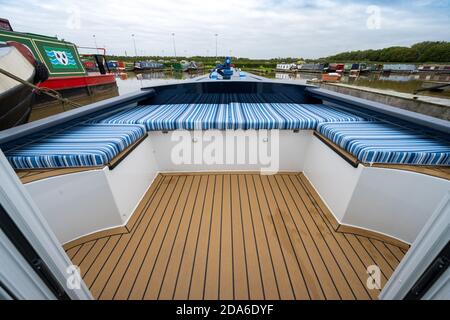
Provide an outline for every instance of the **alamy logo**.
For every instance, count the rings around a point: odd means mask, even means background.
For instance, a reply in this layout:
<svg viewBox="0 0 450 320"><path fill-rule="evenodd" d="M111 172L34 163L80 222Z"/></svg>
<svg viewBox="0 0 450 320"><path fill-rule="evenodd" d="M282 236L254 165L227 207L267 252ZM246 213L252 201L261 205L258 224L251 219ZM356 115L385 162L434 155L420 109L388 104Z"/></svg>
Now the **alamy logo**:
<svg viewBox="0 0 450 320"><path fill-rule="evenodd" d="M231 169L249 169L259 170L264 174L273 174L279 171L279 130L227 130L223 131L217 130L196 130L192 131L184 130L177 130L172 132L171 140L174 144L171 151L171 160L174 165L203 165L212 166L217 165Z"/></svg>
<svg viewBox="0 0 450 320"><path fill-rule="evenodd" d="M366 12L369 16L366 22L366 25L369 30L376 30L381 29L381 8L375 5L371 5L367 7Z"/></svg>
<svg viewBox="0 0 450 320"><path fill-rule="evenodd" d="M67 15L68 13L68 18L66 22L66 26L68 29L77 30L81 29L81 17L82 15L80 7L75 5L72 5L66 9Z"/></svg>
<svg viewBox="0 0 450 320"><path fill-rule="evenodd" d="M81 289L81 283L82 279L80 274L80 270L78 266L74 265L69 265L71 266L67 267L66 272L68 275L66 282L67 288L70 290L77 290Z"/></svg>
<svg viewBox="0 0 450 320"><path fill-rule="evenodd" d="M366 284L368 289L371 290L381 290L381 272L380 268L376 265L372 265L367 267L367 272L369 276L368 276Z"/></svg>

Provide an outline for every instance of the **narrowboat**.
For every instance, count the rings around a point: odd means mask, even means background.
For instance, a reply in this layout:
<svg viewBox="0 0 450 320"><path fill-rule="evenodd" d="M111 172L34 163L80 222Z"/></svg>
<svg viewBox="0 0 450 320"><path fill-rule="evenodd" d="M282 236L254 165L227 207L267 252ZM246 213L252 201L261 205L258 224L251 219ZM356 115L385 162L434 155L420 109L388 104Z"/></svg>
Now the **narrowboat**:
<svg viewBox="0 0 450 320"><path fill-rule="evenodd" d="M383 67L383 72L402 73L413 73L417 71L417 66L413 64L384 64Z"/></svg>
<svg viewBox="0 0 450 320"><path fill-rule="evenodd" d="M195 72L199 71L202 67L202 65L201 64L194 61L190 61L188 64L186 71L189 72Z"/></svg>
<svg viewBox="0 0 450 320"><path fill-rule="evenodd" d="M295 63L281 63L276 65L276 71L287 72L292 72L297 71L298 67ZM300 64L299 68L301 66Z"/></svg>
<svg viewBox="0 0 450 320"><path fill-rule="evenodd" d="M173 71L188 72L195 72L200 70L204 67L199 63L194 61L190 61L182 60L179 62L174 62L172 65L172 69Z"/></svg>
<svg viewBox="0 0 450 320"><path fill-rule="evenodd" d="M137 92L99 102L0 132L0 248L2 252L0 297L7 299L125 299L262 300L449 299L450 203L450 122L428 116L290 81L272 80L246 73L235 73L229 63L222 65L216 77L203 76L177 83L148 87Z"/></svg>
<svg viewBox="0 0 450 320"><path fill-rule="evenodd" d="M360 69L360 64L358 63L353 63L351 67L350 71L359 71Z"/></svg>
<svg viewBox="0 0 450 320"><path fill-rule="evenodd" d="M349 73L352 69L352 65L354 64L350 63L345 63L344 66L344 73Z"/></svg>
<svg viewBox="0 0 450 320"><path fill-rule="evenodd" d="M430 72L444 74L450 74L450 65L423 65L418 67L418 71L421 72Z"/></svg>
<svg viewBox="0 0 450 320"><path fill-rule="evenodd" d="M360 74L365 74L369 72L370 72L371 69L370 66L365 63L360 63L359 66L359 70Z"/></svg>
<svg viewBox="0 0 450 320"><path fill-rule="evenodd" d="M14 31L11 27L10 23L3 19L3 24L0 24L0 43L7 43L15 42L24 45L33 54L33 58L45 67L48 71L49 76L47 80L37 84L41 88L56 91L61 97L69 99L76 104L67 105L44 94L36 94L35 96L29 121L37 120L56 113L71 109L76 105L89 103L118 95L116 80L114 75L108 72L105 59L102 55L96 54L92 55L99 72L87 72L83 65L77 46L74 44L54 37Z"/></svg>
<svg viewBox="0 0 450 320"><path fill-rule="evenodd" d="M190 63L185 60L181 60L180 62L174 62L172 65L172 70L178 72L184 72L188 70L189 64Z"/></svg>
<svg viewBox="0 0 450 320"><path fill-rule="evenodd" d="M152 61L139 61L134 64L134 72L156 71L159 71L164 70L165 66L163 63L160 63Z"/></svg>
<svg viewBox="0 0 450 320"><path fill-rule="evenodd" d="M325 70L323 71L330 73L343 73L344 71L344 64L336 63L331 63L323 69Z"/></svg>
<svg viewBox="0 0 450 320"><path fill-rule="evenodd" d="M383 65L381 64L370 64L369 67L370 72L381 72L383 69Z"/></svg>
<svg viewBox="0 0 450 320"><path fill-rule="evenodd" d="M117 64L117 71L122 72L126 71L127 69L127 63L124 61L118 61Z"/></svg>
<svg viewBox="0 0 450 320"><path fill-rule="evenodd" d="M119 69L119 62L114 60L109 60L111 61L107 61L107 66L110 71L118 71Z"/></svg>
<svg viewBox="0 0 450 320"><path fill-rule="evenodd" d="M322 73L324 70L324 66L326 66L322 63L306 63L299 66L298 70L302 72L313 73Z"/></svg>

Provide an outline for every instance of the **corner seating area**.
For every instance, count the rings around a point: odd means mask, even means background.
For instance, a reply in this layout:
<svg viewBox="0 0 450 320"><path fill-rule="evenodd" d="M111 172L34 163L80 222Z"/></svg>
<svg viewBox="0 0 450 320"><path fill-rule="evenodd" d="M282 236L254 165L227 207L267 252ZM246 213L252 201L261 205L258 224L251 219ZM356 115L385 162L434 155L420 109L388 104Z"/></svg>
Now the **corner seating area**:
<svg viewBox="0 0 450 320"><path fill-rule="evenodd" d="M119 111L106 114L96 114L40 131L0 146L15 170L32 170L71 168L85 168L110 165L125 152L144 139L148 131L195 130L251 130L271 129L290 130L313 130L330 144L353 157L358 162L372 165L379 164L434 166L444 167L450 165L450 142L440 135L430 135L429 130L369 112L319 104L301 104L290 101L285 95L278 100L275 94L185 94L176 96L160 104L141 105L123 108Z"/></svg>
<svg viewBox="0 0 450 320"><path fill-rule="evenodd" d="M72 261L81 267L83 278L96 298L174 298L179 294L178 282L173 286L178 271L183 283L194 282L202 295L182 295L189 298L210 297L204 288L229 275L231 256L236 264L236 289L245 283L243 276L254 277L255 272L246 273L247 262L261 254L268 258L248 265L249 270L266 270L261 278L263 290L256 286L249 287L248 297L264 298L266 283L288 283L291 276L295 285L305 284L304 288L289 288L278 298L329 298L358 299L377 298L378 292L365 291L366 265L381 265L384 285L448 188L450 179L450 148L448 135L372 110L364 104L326 99L311 93L302 98L302 88L282 91L290 95L268 93L272 87L251 83L256 94L191 93L220 91L222 83L212 86L150 88L135 95L80 109L57 118L8 133L0 146ZM228 167L180 166L170 163L171 138L167 131L178 130L243 130L280 129L280 173L273 176L260 175L254 167ZM194 251L197 244L212 243L211 248ZM209 279L198 281L193 274L204 275L207 267ZM251 244L255 247L246 251L234 246ZM136 287L134 283L148 284L149 290ZM328 274L336 275L341 279L335 283ZM158 297L146 296L147 292L158 293ZM216 292L230 293L221 287Z"/></svg>

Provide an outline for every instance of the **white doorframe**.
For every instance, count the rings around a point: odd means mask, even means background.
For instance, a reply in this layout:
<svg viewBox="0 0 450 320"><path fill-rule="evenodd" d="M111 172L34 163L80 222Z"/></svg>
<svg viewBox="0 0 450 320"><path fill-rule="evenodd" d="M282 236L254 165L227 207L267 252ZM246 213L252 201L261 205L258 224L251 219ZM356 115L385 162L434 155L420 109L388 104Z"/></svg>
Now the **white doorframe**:
<svg viewBox="0 0 450 320"><path fill-rule="evenodd" d="M73 273L68 274L68 269L72 264L56 237L48 225L46 221L12 168L1 150L0 151L0 203L37 253L47 266L52 274L64 289L71 299L92 299L92 294L82 280L80 289L69 289L67 283L71 276L73 279ZM40 279L37 274L32 273L32 275ZM74 268L70 269L72 273ZM61 214L65 214L62 210ZM0 268L4 268L1 264Z"/></svg>
<svg viewBox="0 0 450 320"><path fill-rule="evenodd" d="M35 272L13 244L4 233L0 229L0 255L1 259L0 274L0 282L4 288L0 287L0 299L31 299L35 300L47 299L52 300L56 298L55 296Z"/></svg>
<svg viewBox="0 0 450 320"><path fill-rule="evenodd" d="M419 234L409 250L380 294L380 299L403 299L409 291L432 262L448 242L450 239L450 190L442 201L440 205L427 222ZM431 298L434 296L438 296L442 298L450 299L450 291L444 292L440 292L439 288L447 288L449 279L448 273L446 271L432 287L434 291L433 295L425 295L423 299Z"/></svg>

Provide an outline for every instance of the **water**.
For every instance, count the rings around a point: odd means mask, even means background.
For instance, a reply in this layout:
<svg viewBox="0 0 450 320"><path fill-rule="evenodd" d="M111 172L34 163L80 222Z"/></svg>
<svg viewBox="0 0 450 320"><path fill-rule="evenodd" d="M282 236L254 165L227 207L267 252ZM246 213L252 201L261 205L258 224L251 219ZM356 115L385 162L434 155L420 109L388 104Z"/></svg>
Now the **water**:
<svg viewBox="0 0 450 320"><path fill-rule="evenodd" d="M344 75L341 79L341 83L386 90L390 90L412 94L416 90L422 87L422 85L428 81L445 82L450 82L450 75L441 75L420 73L420 74L401 75L395 74L386 75L370 73L366 75L362 75L358 77L351 77ZM128 73L122 73L117 75L117 82L120 95L136 91L144 87L171 83L175 80L181 81L200 76L205 73L167 72L156 72L137 74L130 72ZM316 73L312 74L304 73L266 73L262 76L269 78L284 80L288 79L293 80L299 80L303 82L306 80L311 80L316 78L320 79L321 75ZM423 91L418 94L433 96L443 98L450 98L450 92L447 87L447 91L437 92Z"/></svg>
<svg viewBox="0 0 450 320"><path fill-rule="evenodd" d="M176 80L182 82L180 81L186 80L197 77L203 75L203 73L172 72L157 72L139 73L129 72L127 73L121 73L116 75L116 79L119 90L119 94L121 95L137 91L142 88L152 86L172 83Z"/></svg>
<svg viewBox="0 0 450 320"><path fill-rule="evenodd" d="M423 73L403 75L397 74L384 75L379 73L369 73L369 74L356 77L351 77L347 75L342 76L341 83L364 87L368 87L377 89L381 89L413 94L415 90L422 88L423 84L430 86L435 84L428 83L429 81L438 82L450 82L450 75L446 74L440 75ZM278 79L305 80L320 79L322 75L315 73L316 74L300 73L295 74L287 73L274 73L270 74L265 74L266 77ZM439 92L423 91L418 94L444 98L450 98L449 86L446 91Z"/></svg>

